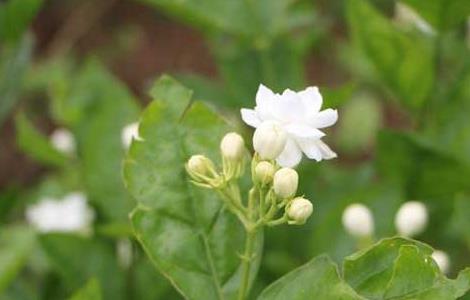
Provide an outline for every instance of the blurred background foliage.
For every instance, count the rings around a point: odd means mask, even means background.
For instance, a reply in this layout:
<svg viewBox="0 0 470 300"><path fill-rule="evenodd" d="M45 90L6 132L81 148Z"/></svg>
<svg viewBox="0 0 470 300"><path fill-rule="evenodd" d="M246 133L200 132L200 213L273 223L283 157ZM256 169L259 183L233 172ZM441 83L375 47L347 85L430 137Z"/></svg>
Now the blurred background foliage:
<svg viewBox="0 0 470 300"><path fill-rule="evenodd" d="M168 281L155 271L132 236L127 217L134 204L121 181L121 165L125 149L121 143L121 131L125 125L137 121L140 110L149 100L147 93L151 82L162 73L170 73L194 91L196 99L206 101L231 120L249 137L249 131L239 123L238 108L253 106L256 89L260 82L279 92L286 88L299 89L309 85L319 85L327 107L339 108L340 122L327 138L340 157L329 163L304 162L299 168L302 192L314 201L315 213L306 226L277 228L266 232L265 253L255 291L315 256L325 252L338 261L356 250L355 240L346 233L341 224L341 213L352 202L366 203L373 211L377 238L396 235L393 222L398 207L405 201L418 200L425 203L430 213L430 221L426 231L416 238L450 254L452 274L470 264L470 36L467 19L470 14L470 3L466 0L403 0L404 4L415 10L420 19L397 15L397 2L389 0L340 0L336 1L272 0L245 1L193 0L104 0L100 1L6 0L0 5L0 299L65 299L120 299L180 299ZM45 196L59 197L76 190L84 191L96 212L93 235L87 237L70 234L38 234L25 223L24 208ZM77 148L75 155L66 155L52 147L48 137L55 128L68 128L75 137ZM124 266L118 260L123 243L132 253L132 264Z"/></svg>

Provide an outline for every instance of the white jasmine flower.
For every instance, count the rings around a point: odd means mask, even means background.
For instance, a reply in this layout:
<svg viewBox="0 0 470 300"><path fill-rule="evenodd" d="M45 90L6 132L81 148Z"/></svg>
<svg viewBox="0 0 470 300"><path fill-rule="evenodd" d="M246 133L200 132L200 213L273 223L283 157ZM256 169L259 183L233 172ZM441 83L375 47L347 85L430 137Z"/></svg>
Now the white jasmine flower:
<svg viewBox="0 0 470 300"><path fill-rule="evenodd" d="M66 195L62 200L58 200L51 198L44 198L38 203L27 208L26 215L27 221L39 231L44 233L51 232L83 232L88 230L94 218L94 214L90 207L87 204L86 196L83 193L76 192Z"/></svg>
<svg viewBox="0 0 470 300"><path fill-rule="evenodd" d="M75 152L76 146L75 139L72 133L68 130L64 128L59 128L55 130L54 130L52 134L50 136L50 141L54 148L63 153L69 155L73 154Z"/></svg>
<svg viewBox="0 0 470 300"><path fill-rule="evenodd" d="M439 267L443 274L444 273L445 274L449 272L450 265L450 261L449 257L447 253L441 250L436 250L432 253L432 257L436 263Z"/></svg>
<svg viewBox="0 0 470 300"><path fill-rule="evenodd" d="M396 215L395 220L395 225L397 230L399 234L405 236L412 237L423 232L427 224L428 219L428 215L426 207L423 203L416 201L410 201L403 204L399 209Z"/></svg>
<svg viewBox="0 0 470 300"><path fill-rule="evenodd" d="M358 237L363 237L372 236L374 229L374 223L373 216L370 210L366 206L362 204L355 203L348 206L344 211L342 217L342 222L344 227L349 234Z"/></svg>
<svg viewBox="0 0 470 300"><path fill-rule="evenodd" d="M297 191L298 185L298 173L294 169L288 168L283 168L279 170L274 174L273 185L274 191L276 195L282 199L290 198L290 197L294 196Z"/></svg>
<svg viewBox="0 0 470 300"><path fill-rule="evenodd" d="M270 89L260 84L256 97L256 105L254 109L242 109L241 114L244 122L253 127L257 128L266 121L271 121L286 133L287 139L283 150L277 158L277 162L284 167L295 167L301 160L303 151L308 158L318 160L336 158L336 154L320 139L326 135L318 129L328 127L336 123L338 116L337 111L332 109L320 110L323 102L322 97L317 87L309 87L302 91L296 92L288 89L283 92L282 95L273 93Z"/></svg>
<svg viewBox="0 0 470 300"><path fill-rule="evenodd" d="M129 148L131 143L133 139L140 140L142 140L141 139L138 132L139 128L139 124L138 122L134 122L134 123L129 124L124 127L121 132L121 140L123 145L126 149Z"/></svg>
<svg viewBox="0 0 470 300"><path fill-rule="evenodd" d="M395 19L399 24L406 25L412 25L417 27L421 31L426 34L432 35L436 33L435 32L431 25L427 22L411 7L401 2L397 1L395 5Z"/></svg>
<svg viewBox="0 0 470 300"><path fill-rule="evenodd" d="M300 197L296 197L298 198L293 199L289 207L287 212L288 216L291 220L290 224L304 224L307 219L309 218L313 211L313 207L312 203L308 200L304 198Z"/></svg>

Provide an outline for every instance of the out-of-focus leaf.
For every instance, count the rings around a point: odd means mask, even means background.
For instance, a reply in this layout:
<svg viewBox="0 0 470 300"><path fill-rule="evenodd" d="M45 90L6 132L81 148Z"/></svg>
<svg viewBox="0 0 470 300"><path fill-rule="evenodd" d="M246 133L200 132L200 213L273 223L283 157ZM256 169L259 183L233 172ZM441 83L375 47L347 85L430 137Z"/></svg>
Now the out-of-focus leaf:
<svg viewBox="0 0 470 300"><path fill-rule="evenodd" d="M115 256L115 250L110 244L94 239L85 238L66 234L47 234L40 237L40 242L50 261L52 266L61 277L68 288L73 291L81 287L91 278L96 278L100 284L103 294L103 299L124 299L125 292L124 277L122 272L117 265L117 260Z"/></svg>
<svg viewBox="0 0 470 300"><path fill-rule="evenodd" d="M112 76L97 61L91 60L76 72L74 76L68 75L69 80L58 90L51 86L53 99L53 115L56 120L69 126L76 134L77 142L79 146L79 153L82 163L85 182L91 201L95 202L99 209L105 216L114 220L126 220L132 207L132 202L122 183L121 172L122 158L125 152L121 136L122 130L126 125L138 121L138 113L139 109L134 99L124 85Z"/></svg>
<svg viewBox="0 0 470 300"><path fill-rule="evenodd" d="M279 279L265 289L257 299L260 300L281 300L288 299L293 300L316 299L360 300L365 298L360 296L349 286L343 280L338 273L337 266L326 256L319 256L308 263L298 268Z"/></svg>
<svg viewBox="0 0 470 300"><path fill-rule="evenodd" d="M427 41L418 37L410 36L398 31L391 22L381 15L365 0L347 0L347 15L352 37L355 44L360 48L362 53L375 68L376 74L398 98L405 105L414 109L421 107L427 97L434 82L433 57L432 48Z"/></svg>
<svg viewBox="0 0 470 300"><path fill-rule="evenodd" d="M445 30L450 29L455 26L461 24L470 14L470 6L467 0L429 0L425 1L417 0L402 0L417 10L419 14L431 24L435 28Z"/></svg>
<svg viewBox="0 0 470 300"><path fill-rule="evenodd" d="M213 80L194 74L181 74L176 76L176 79L186 86L190 89L194 91L194 99L206 101L222 107L226 106L230 106L229 103L231 99L227 93L223 88L222 84L218 83Z"/></svg>
<svg viewBox="0 0 470 300"><path fill-rule="evenodd" d="M102 299L101 295L101 291L99 283L96 279L90 279L87 284L73 295L73 296L68 299L70 300L100 300Z"/></svg>
<svg viewBox="0 0 470 300"><path fill-rule="evenodd" d="M8 0L0 2L0 41L15 41L20 38L20 37L27 28L41 6L43 1L41 0Z"/></svg>
<svg viewBox="0 0 470 300"><path fill-rule="evenodd" d="M213 193L194 187L189 181L184 169L184 164L192 154L201 153L215 160L220 139L229 128L222 119L198 101L188 107L192 93L169 77L164 76L157 82L152 91L153 101L144 112L139 130L143 141L134 141L125 162L124 175L127 187L139 204L132 216L132 222L138 239L159 271L169 278L178 291L187 299L233 299L236 295L240 278L240 260L237 254L241 252L244 238L244 230L235 217L223 207L221 201ZM256 243L257 259L252 265L252 280L258 269L262 240L261 233ZM197 286L205 288L193 288Z"/></svg>
<svg viewBox="0 0 470 300"><path fill-rule="evenodd" d="M49 138L41 134L27 118L23 113L16 116L16 122L17 142L19 146L26 154L39 162L49 165L56 166L62 166L66 163L67 159L64 155L55 149L50 142Z"/></svg>
<svg viewBox="0 0 470 300"><path fill-rule="evenodd" d="M3 227L0 232L0 295L16 276L26 262L28 257L34 246L35 242L35 236L33 232L27 228L21 227Z"/></svg>
<svg viewBox="0 0 470 300"><path fill-rule="evenodd" d="M4 120L14 105L15 101L17 101L22 84L23 77L28 67L30 60L33 41L31 37L27 35L16 45L10 49L5 49L7 53L2 53L1 59L7 61L1 66L0 75L0 127ZM1 24L0 28L2 28Z"/></svg>

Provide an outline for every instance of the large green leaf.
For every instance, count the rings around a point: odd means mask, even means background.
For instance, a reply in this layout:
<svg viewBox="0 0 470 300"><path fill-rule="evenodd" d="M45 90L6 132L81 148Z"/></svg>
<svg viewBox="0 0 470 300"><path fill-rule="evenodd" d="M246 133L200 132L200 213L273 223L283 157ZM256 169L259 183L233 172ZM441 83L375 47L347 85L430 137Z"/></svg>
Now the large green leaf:
<svg viewBox="0 0 470 300"><path fill-rule="evenodd" d="M470 6L467 0L429 0L425 1L419 0L402 0L417 10L419 14L433 26L438 29L449 29L462 23L470 14Z"/></svg>
<svg viewBox="0 0 470 300"><path fill-rule="evenodd" d="M29 24L39 9L43 1L41 0L8 0L0 2L0 41L15 41L20 37L27 28Z"/></svg>
<svg viewBox="0 0 470 300"><path fill-rule="evenodd" d="M47 234L40 237L41 244L52 266L61 277L66 286L73 291L81 287L91 278L96 278L102 288L103 296L104 299L124 299L125 293L124 279L123 272L119 269L115 255L115 250L112 245L100 240L87 238L65 234Z"/></svg>
<svg viewBox="0 0 470 300"><path fill-rule="evenodd" d="M357 292L368 299L455 299L463 295L470 287L470 274L469 269L462 271L456 280L449 280L442 274L431 256L433 249L422 243L402 238L390 238L382 240L368 249L361 251L346 258L344 262L344 278Z"/></svg>
<svg viewBox="0 0 470 300"><path fill-rule="evenodd" d="M241 253L244 237L243 229L234 216L225 209L214 193L194 187L185 174L184 165L187 159L193 154L201 153L215 159L218 152L220 139L229 128L222 119L198 101L189 106L191 96L191 92L170 78L165 76L156 83L152 93L154 100L145 111L140 124L139 133L143 141L133 141L124 168L124 175L127 187L139 204L132 216L132 221L136 235L154 264L173 284L186 299L231 299L235 297L240 279L240 260L237 253ZM257 254L252 270L252 280L256 273L261 253L262 237L260 233L256 244Z"/></svg>
<svg viewBox="0 0 470 300"><path fill-rule="evenodd" d="M100 286L97 280L95 279L91 279L85 286L75 293L74 294L73 296L68 299L70 300L100 300L102 299Z"/></svg>
<svg viewBox="0 0 470 300"><path fill-rule="evenodd" d="M67 159L64 155L56 150L52 145L47 136L42 135L26 117L24 114L19 114L16 119L17 142L20 148L28 155L39 162L54 166L61 166L65 164Z"/></svg>
<svg viewBox="0 0 470 300"><path fill-rule="evenodd" d="M432 87L434 79L433 60L433 51L429 44L422 38L407 35L397 30L390 21L380 14L365 0L347 0L347 15L353 41L360 49L365 58L373 65L377 75L403 104L411 108L418 108L424 103Z"/></svg>
<svg viewBox="0 0 470 300"><path fill-rule="evenodd" d="M298 268L284 276L266 288L258 298L258 300L282 300L286 299L293 300L302 300L309 299L326 300L330 299L341 300L358 300L365 299L357 294L352 288L345 283L338 273L337 266L326 256L319 256L308 263Z"/></svg>
<svg viewBox="0 0 470 300"><path fill-rule="evenodd" d="M1 53L0 60L4 60L4 64L0 64L0 95L1 99L0 110L0 127L4 120L18 99L22 85L24 75L28 67L31 56L33 42L31 36L27 35L13 47L5 48L5 52Z"/></svg>
<svg viewBox="0 0 470 300"><path fill-rule="evenodd" d="M35 234L30 230L23 227L4 227L0 232L0 295L14 278L24 265L34 246L35 242Z"/></svg>

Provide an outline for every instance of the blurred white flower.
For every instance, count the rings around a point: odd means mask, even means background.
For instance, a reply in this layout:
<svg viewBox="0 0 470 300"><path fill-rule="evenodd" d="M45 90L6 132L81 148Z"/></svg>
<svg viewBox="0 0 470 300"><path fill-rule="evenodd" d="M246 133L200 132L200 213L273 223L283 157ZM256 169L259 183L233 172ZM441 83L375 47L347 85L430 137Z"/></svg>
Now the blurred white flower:
<svg viewBox="0 0 470 300"><path fill-rule="evenodd" d="M366 206L362 204L355 203L346 207L343 213L342 218L342 222L344 227L349 234L358 237L363 237L372 236L374 229L374 223L373 216L370 210Z"/></svg>
<svg viewBox="0 0 470 300"><path fill-rule="evenodd" d="M92 210L87 204L86 196L82 193L78 192L74 192L65 196L63 199L59 200L51 198L44 198L38 203L27 208L26 213L27 221L39 231L44 233L51 232L85 232L89 229L94 218L94 214Z"/></svg>
<svg viewBox="0 0 470 300"><path fill-rule="evenodd" d="M412 237L423 232L427 224L428 219L428 215L426 207L423 203L416 201L410 201L403 204L399 209L395 217L395 225L397 230L399 234L403 236Z"/></svg>
<svg viewBox="0 0 470 300"><path fill-rule="evenodd" d="M282 152L277 158L277 162L284 167L295 167L301 160L303 151L308 158L318 160L335 158L336 154L320 139L326 135L318 129L328 127L336 123L338 116L337 111L332 109L320 110L323 102L322 97L317 87L309 87L302 91L296 92L288 89L283 92L282 95L273 93L270 89L260 84L256 97L256 105L254 109L241 109L242 118L244 122L253 127L258 128L264 121L273 121L287 134L287 142Z"/></svg>
<svg viewBox="0 0 470 300"><path fill-rule="evenodd" d="M395 20L400 24L408 26L409 25L415 26L424 33L431 35L435 34L435 32L431 25L427 22L411 7L401 2L397 1L395 5Z"/></svg>
<svg viewBox="0 0 470 300"><path fill-rule="evenodd" d="M59 128L55 130L54 130L50 137L51 144L52 144L54 148L63 153L69 155L75 153L76 144L75 139L72 133L68 130L64 128Z"/></svg>
<svg viewBox="0 0 470 300"><path fill-rule="evenodd" d="M439 267L441 271L445 274L449 272L450 265L450 261L449 257L447 253L441 250L436 250L432 253L432 257L436 263Z"/></svg>
<svg viewBox="0 0 470 300"><path fill-rule="evenodd" d="M119 264L122 268L127 269L131 266L133 259L133 253L132 244L130 240L128 239L122 239L117 241L117 247L116 249L118 262Z"/></svg>
<svg viewBox="0 0 470 300"><path fill-rule="evenodd" d="M131 143L133 139L140 140L142 139L139 136L139 125L138 121L133 123L129 124L124 127L121 132L121 140L123 145L125 149L129 148Z"/></svg>

